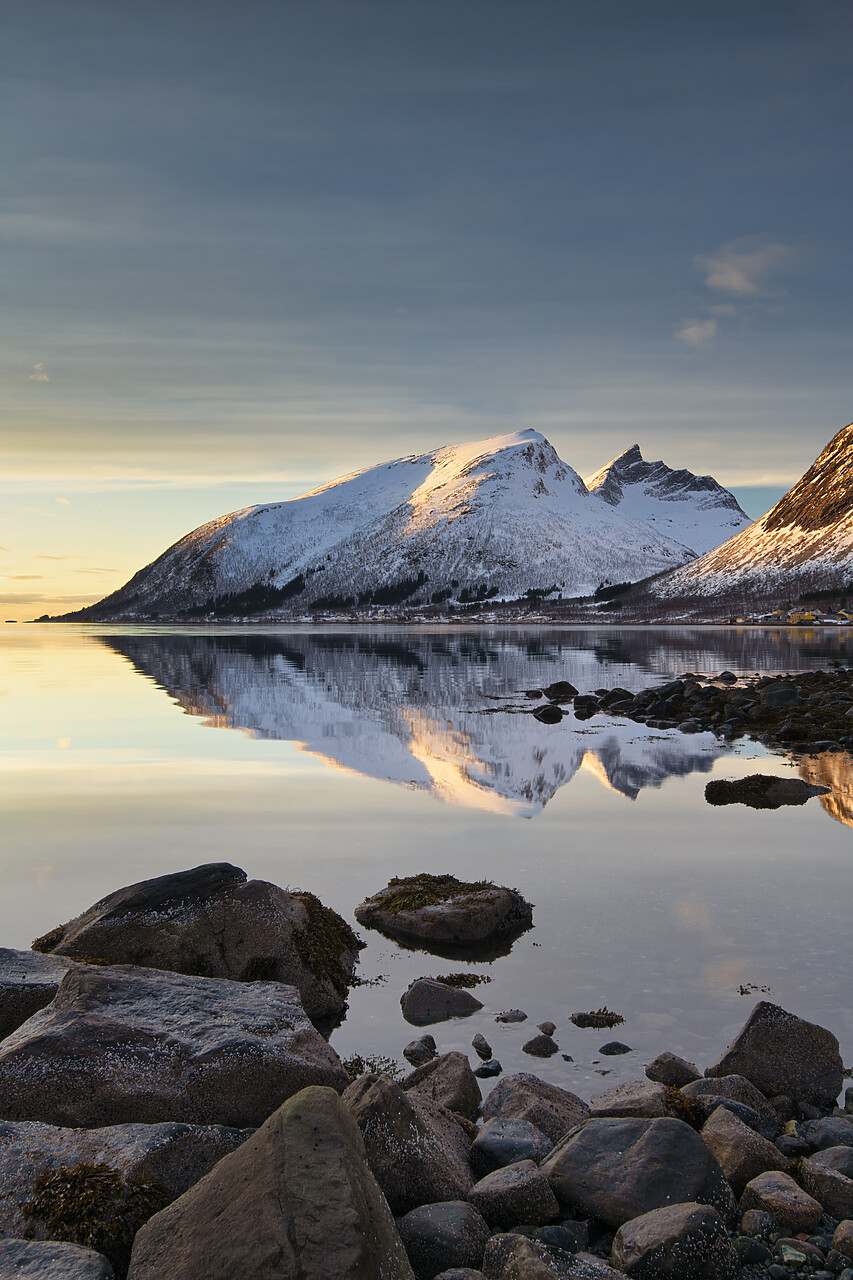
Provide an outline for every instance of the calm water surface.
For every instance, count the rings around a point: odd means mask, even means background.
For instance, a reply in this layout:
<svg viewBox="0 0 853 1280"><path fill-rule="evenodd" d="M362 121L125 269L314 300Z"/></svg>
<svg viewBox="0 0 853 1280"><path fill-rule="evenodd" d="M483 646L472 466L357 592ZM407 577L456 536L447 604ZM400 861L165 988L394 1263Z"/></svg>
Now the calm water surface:
<svg viewBox="0 0 853 1280"><path fill-rule="evenodd" d="M418 1032L403 1021L398 999L413 977L469 967L493 979L478 991L483 1013L432 1028L441 1049L467 1049L476 1030L484 1032L507 1071L530 1069L587 1097L610 1084L641 1075L643 1063L666 1048L706 1065L724 1048L760 992L839 1035L845 1062L853 1063L850 906L853 883L853 772L848 756L825 757L801 767L833 787L830 797L774 812L706 806L706 781L761 770L789 776L797 766L753 743L727 748L707 734L684 736L602 717L547 727L520 712L524 690L567 678L583 692L617 684L634 690L682 672L784 672L853 662L853 633L718 629L305 630L75 628L0 626L0 944L19 947L124 884L209 861L231 860L255 877L312 891L350 920L355 905L394 876L428 871L513 884L535 905L535 927L497 961L470 966L407 950L367 931L360 973L383 981L353 990L347 1019L331 1038L342 1057L357 1052L394 1056ZM520 1047L546 1017L557 1024L556 1040L575 1061L530 1059ZM627 1018L615 1033L577 1030L567 1015L606 1004ZM598 1048L615 1034L634 1050L622 1058L600 1058ZM494 1013L517 1005L530 1015L522 1026L495 1025Z"/></svg>

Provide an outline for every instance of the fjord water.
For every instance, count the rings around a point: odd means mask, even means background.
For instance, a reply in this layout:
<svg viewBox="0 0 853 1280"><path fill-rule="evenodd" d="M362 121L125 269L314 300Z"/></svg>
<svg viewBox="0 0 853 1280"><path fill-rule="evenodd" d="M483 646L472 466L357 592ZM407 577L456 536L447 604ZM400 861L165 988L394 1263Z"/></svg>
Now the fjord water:
<svg viewBox="0 0 853 1280"><path fill-rule="evenodd" d="M708 807L703 798L707 780L764 771L789 776L800 766L751 742L729 748L709 735L656 731L608 716L544 726L533 718L525 692L565 678L583 692L617 685L634 690L684 672L774 673L850 664L853 632L698 628L504 629L110 628L33 626L0 628L0 945L20 947L121 885L210 861L232 861L255 877L312 891L351 921L354 906L393 877L426 871L513 884L535 905L534 928L490 962L466 963L409 950L366 930L359 972L372 981L352 990L349 1013L331 1039L340 1054L393 1056L418 1032L403 1021L398 1000L412 978L466 969L492 978L477 989L483 1012L431 1028L441 1050L467 1049L476 1030L486 1035L506 1071L531 1070L584 1095L641 1074L644 1062L666 1048L706 1065L720 1053L762 994L839 1035L845 1062L853 1062L850 905L853 882L853 768L847 755L818 758L807 775L831 785L831 794L801 807L767 811ZM554 1020L563 1057L531 1059L520 1048L542 1019ZM576 1029L567 1016L606 1005L626 1018L614 1032ZM530 1014L522 1025L498 1026L494 1013L515 1006ZM633 1049L622 1057L602 1057L597 1050L615 1036Z"/></svg>

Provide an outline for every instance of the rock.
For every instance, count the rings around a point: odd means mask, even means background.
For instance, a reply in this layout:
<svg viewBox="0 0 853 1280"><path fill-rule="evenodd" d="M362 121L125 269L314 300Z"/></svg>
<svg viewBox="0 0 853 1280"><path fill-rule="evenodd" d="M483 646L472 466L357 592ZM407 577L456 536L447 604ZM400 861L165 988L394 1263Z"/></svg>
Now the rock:
<svg viewBox="0 0 853 1280"><path fill-rule="evenodd" d="M504 1078L487 1097L483 1106L483 1121L495 1119L520 1119L528 1121L540 1130L553 1142L557 1142L588 1115L588 1106L575 1095L528 1073L520 1073Z"/></svg>
<svg viewBox="0 0 853 1280"><path fill-rule="evenodd" d="M567 701L577 696L579 692L569 681L556 681L545 687L543 691L544 695L553 701Z"/></svg>
<svg viewBox="0 0 853 1280"><path fill-rule="evenodd" d="M562 719L564 714L561 708L557 705L549 703L537 708L533 711L533 715L540 723L549 724L554 724L559 723Z"/></svg>
<svg viewBox="0 0 853 1280"><path fill-rule="evenodd" d="M497 1059L492 1059L483 1063L473 1071L476 1078L490 1078L502 1074L502 1065Z"/></svg>
<svg viewBox="0 0 853 1280"><path fill-rule="evenodd" d="M801 1132L802 1136L812 1149L820 1150L831 1147L842 1146L853 1147L853 1120L843 1116L829 1116L812 1120L801 1126Z"/></svg>
<svg viewBox="0 0 853 1280"><path fill-rule="evenodd" d="M468 945L480 943L491 938L523 932L532 926L532 907L516 890L484 882L462 882L451 876L422 875L391 880L387 886L361 903L354 914L359 923L399 939L445 944Z"/></svg>
<svg viewBox="0 0 853 1280"><path fill-rule="evenodd" d="M550 1035L540 1034L525 1042L522 1047L522 1051L532 1056L544 1058L552 1056L559 1051L559 1047Z"/></svg>
<svg viewBox="0 0 853 1280"><path fill-rule="evenodd" d="M703 1116L703 1124L721 1107L727 1110L749 1128L757 1133L761 1133L764 1126L761 1116L753 1108L729 1098L713 1095L693 1099L694 1104ZM777 1149L782 1150L782 1146Z"/></svg>
<svg viewBox="0 0 853 1280"><path fill-rule="evenodd" d="M394 1214L401 1215L422 1204L465 1199L473 1183L469 1161L471 1142L451 1112L414 1091L406 1093L387 1077L365 1075L343 1093L343 1101L349 1108L362 1134L368 1165Z"/></svg>
<svg viewBox="0 0 853 1280"><path fill-rule="evenodd" d="M780 1226L787 1227L793 1231L810 1233L818 1224L822 1211L821 1205L799 1187L787 1173L771 1171L763 1173L749 1182L743 1192L740 1204L741 1210L756 1209L772 1214Z"/></svg>
<svg viewBox="0 0 853 1280"><path fill-rule="evenodd" d="M735 1251L742 1266L771 1262L773 1255L771 1249L761 1241L747 1236L739 1236L733 1242Z"/></svg>
<svg viewBox="0 0 853 1280"><path fill-rule="evenodd" d="M644 1277L648 1280L693 1280L700 1275L705 1280L732 1280L740 1270L740 1264L728 1236L723 1220L713 1208L690 1203L666 1206L646 1213L622 1225L617 1232L612 1247L611 1260L618 1269L629 1276Z"/></svg>
<svg viewBox="0 0 853 1280"><path fill-rule="evenodd" d="M516 1009L504 1011L495 1016L495 1021L499 1023L509 1024L522 1022L527 1019L527 1014L523 1011Z"/></svg>
<svg viewBox="0 0 853 1280"><path fill-rule="evenodd" d="M816 1154L802 1161L800 1168L802 1185L807 1192L820 1202L826 1212L836 1219L853 1219L853 1148L845 1146L819 1150Z"/></svg>
<svg viewBox="0 0 853 1280"><path fill-rule="evenodd" d="M412 1280L412 1272L388 1206L365 1162L364 1146L357 1125L337 1093L327 1088L311 1087L288 1099L241 1148L223 1159L205 1178L179 1199L149 1220L135 1238L128 1280L235 1280L239 1276L258 1280L361 1280L373 1276L389 1280Z"/></svg>
<svg viewBox="0 0 853 1280"><path fill-rule="evenodd" d="M744 1236L757 1237L767 1241L777 1230L777 1225L772 1215L755 1209L744 1212L741 1219L740 1230Z"/></svg>
<svg viewBox="0 0 853 1280"><path fill-rule="evenodd" d="M853 1219L847 1219L840 1222L832 1238L832 1248L843 1257L853 1260Z"/></svg>
<svg viewBox="0 0 853 1280"><path fill-rule="evenodd" d="M552 1149L554 1144L541 1130L528 1121L520 1119L506 1119L496 1118L488 1120L481 1128L471 1147L470 1158L471 1167L481 1177L495 1169L504 1167L520 1161L533 1161L538 1164Z"/></svg>
<svg viewBox="0 0 853 1280"><path fill-rule="evenodd" d="M760 1174L771 1170L788 1171L790 1163L774 1144L755 1132L723 1106L718 1106L701 1131L702 1139L720 1166L727 1180L737 1195L741 1195L747 1183Z"/></svg>
<svg viewBox="0 0 853 1280"><path fill-rule="evenodd" d="M123 966L107 968L78 965L67 973L52 1004L34 1015L0 1045L0 1116L10 1120L38 1119L58 1126L83 1127L168 1121L247 1127L259 1125L282 1101L308 1084L318 1083L342 1089L350 1082L335 1053L306 1018L295 988L276 983L240 983Z"/></svg>
<svg viewBox="0 0 853 1280"><path fill-rule="evenodd" d="M722 1077L734 1074L745 1076L766 1096L785 1094L797 1101L827 1108L832 1106L841 1089L844 1072L837 1039L828 1030L799 1018L766 1001L759 1001L744 1026L723 1056L704 1072L707 1077Z"/></svg>
<svg viewBox="0 0 853 1280"><path fill-rule="evenodd" d="M679 1088L701 1078L701 1074L695 1065L669 1052L664 1052L645 1068L645 1074L651 1080L664 1085Z"/></svg>
<svg viewBox="0 0 853 1280"><path fill-rule="evenodd" d="M464 1017L469 1016L484 1006L468 990L456 988L429 978L420 978L413 981L402 997L400 1002L404 1018L411 1024L417 1026L428 1025L447 1020L452 1017Z"/></svg>
<svg viewBox="0 0 853 1280"><path fill-rule="evenodd" d="M429 1062L436 1056L436 1043L432 1035L425 1035L412 1041L403 1048L402 1054L411 1065L417 1067Z"/></svg>
<svg viewBox="0 0 853 1280"><path fill-rule="evenodd" d="M622 1274L611 1267L596 1255L581 1251L575 1257L570 1271L566 1280L622 1280Z"/></svg>
<svg viewBox="0 0 853 1280"><path fill-rule="evenodd" d="M780 1127L776 1113L761 1092L747 1079L741 1075L730 1075L707 1079L701 1079L684 1086L680 1091L685 1097L706 1102L710 1108L709 1115L719 1106L729 1100L751 1108L760 1118L760 1133L769 1139L774 1138Z"/></svg>
<svg viewBox="0 0 853 1280"><path fill-rule="evenodd" d="M65 973L72 965L71 961L30 951L0 948L0 1040L9 1035L31 1016L51 1002Z"/></svg>
<svg viewBox="0 0 853 1280"><path fill-rule="evenodd" d="M604 1056L618 1056L626 1054L632 1051L630 1047L623 1043L618 1041L611 1041L600 1047L598 1052Z"/></svg>
<svg viewBox="0 0 853 1280"><path fill-rule="evenodd" d="M484 1270L489 1280L496 1276L500 1280L554 1280L555 1276L565 1275L566 1271L555 1269L553 1253L537 1242L512 1232L492 1238L489 1243L490 1256L487 1264L484 1257ZM498 1243L499 1255L494 1245L495 1239ZM500 1259L500 1270L495 1270Z"/></svg>
<svg viewBox="0 0 853 1280"><path fill-rule="evenodd" d="M557 1025L550 1021L546 1021L538 1024L537 1029L545 1035L553 1036Z"/></svg>
<svg viewBox="0 0 853 1280"><path fill-rule="evenodd" d="M801 697L800 692L795 685L786 684L781 682L761 690L759 695L761 703L766 707L775 708L791 707L797 705Z"/></svg>
<svg viewBox="0 0 853 1280"><path fill-rule="evenodd" d="M490 1172L472 1187L466 1198L483 1216L489 1225L507 1227L522 1223L540 1225L554 1220L559 1215L559 1206L547 1180L533 1160L523 1160Z"/></svg>
<svg viewBox="0 0 853 1280"><path fill-rule="evenodd" d="M638 1080L624 1083L592 1096L590 1103L590 1117L623 1117L646 1118L663 1117L667 1115L666 1094L664 1085Z"/></svg>
<svg viewBox="0 0 853 1280"><path fill-rule="evenodd" d="M686 1123L671 1118L649 1119L590 1119L560 1141L540 1165L558 1199L616 1228L632 1218L670 1204L694 1201L714 1207L726 1218L732 1217L735 1205L720 1168L698 1134Z"/></svg>
<svg viewBox="0 0 853 1280"><path fill-rule="evenodd" d="M493 1051L489 1043L481 1033L477 1033L473 1038L471 1044L477 1054L482 1060L487 1061L492 1058Z"/></svg>
<svg viewBox="0 0 853 1280"><path fill-rule="evenodd" d="M47 1242L5 1238L0 1241L0 1276L16 1280L114 1280L113 1268L104 1256L91 1249L70 1243Z"/></svg>
<svg viewBox="0 0 853 1280"><path fill-rule="evenodd" d="M141 966L192 975L241 981L276 981L297 987L307 1015L315 1021L337 1017L343 1010L359 949L364 945L346 922L309 893L291 893L263 881L247 881L246 872L224 863L211 864L145 881L111 893L76 918L34 942L33 949L54 955L95 957L110 964Z"/></svg>
<svg viewBox="0 0 853 1280"><path fill-rule="evenodd" d="M482 1098L480 1087L466 1057L457 1051L440 1056L409 1074L400 1084L404 1091L413 1091L465 1117L472 1118L478 1111Z"/></svg>
<svg viewBox="0 0 853 1280"><path fill-rule="evenodd" d="M441 1272L450 1268L467 1267L476 1268L480 1265L490 1233L486 1222L475 1208L466 1202L457 1201L422 1206L411 1211L399 1220L399 1232L418 1280L432 1280Z"/></svg>
<svg viewBox="0 0 853 1280"><path fill-rule="evenodd" d="M803 805L813 796L825 794L830 789L805 782L798 778L779 778L774 775L753 774L737 780L716 779L708 783L705 789L705 798L708 803L716 806L740 803L756 809L776 809L784 805Z"/></svg>
<svg viewBox="0 0 853 1280"><path fill-rule="evenodd" d="M171 1199L177 1198L208 1173L219 1160L237 1148L251 1134L248 1130L174 1123L121 1125L94 1129L61 1128L37 1122L0 1122L0 1236L29 1236L51 1238L45 1224L24 1214L21 1207L34 1198L36 1182L46 1171L86 1164L91 1165L106 1164L128 1182L151 1181L162 1187Z"/></svg>
<svg viewBox="0 0 853 1280"><path fill-rule="evenodd" d="M435 1280L487 1280L483 1272L477 1269L464 1267L460 1268L453 1268L441 1273Z"/></svg>

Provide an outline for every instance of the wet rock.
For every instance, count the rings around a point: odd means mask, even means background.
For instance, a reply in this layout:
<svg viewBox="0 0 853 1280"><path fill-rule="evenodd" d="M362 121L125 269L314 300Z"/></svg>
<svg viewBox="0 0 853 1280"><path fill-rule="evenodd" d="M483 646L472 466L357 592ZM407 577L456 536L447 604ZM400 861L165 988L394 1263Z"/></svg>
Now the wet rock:
<svg viewBox="0 0 853 1280"><path fill-rule="evenodd" d="M740 1228L744 1236L756 1237L765 1240L769 1239L773 1234L777 1233L777 1224L771 1214L762 1211L751 1209L742 1214Z"/></svg>
<svg viewBox="0 0 853 1280"><path fill-rule="evenodd" d="M537 1029L545 1035L553 1036L557 1025L550 1021L546 1021L538 1024Z"/></svg>
<svg viewBox="0 0 853 1280"><path fill-rule="evenodd" d="M540 723L547 724L554 724L559 723L562 719L564 714L561 708L557 705L549 703L535 709L533 715Z"/></svg>
<svg viewBox="0 0 853 1280"><path fill-rule="evenodd" d="M608 1042L599 1048L598 1053L604 1056L618 1056L626 1054L632 1051L631 1047L621 1042L613 1040Z"/></svg>
<svg viewBox="0 0 853 1280"><path fill-rule="evenodd" d="M577 696L579 691L568 681L555 681L546 687L543 691L544 695L553 701L568 701Z"/></svg>
<svg viewBox="0 0 853 1280"><path fill-rule="evenodd" d="M853 1148L845 1146L823 1149L803 1161L800 1167L802 1185L807 1192L820 1202L826 1212L836 1219L853 1219Z"/></svg>
<svg viewBox="0 0 853 1280"><path fill-rule="evenodd" d="M669 1204L693 1201L715 1207L725 1219L732 1217L735 1208L732 1194L717 1163L697 1133L688 1125L676 1119L590 1119L560 1142L540 1166L561 1203L572 1205L616 1228L642 1214Z"/></svg>
<svg viewBox="0 0 853 1280"><path fill-rule="evenodd" d="M820 1203L802 1190L786 1172L765 1172L749 1182L743 1192L740 1204L742 1210L757 1209L773 1215L779 1225L795 1232L810 1232L817 1226L823 1211Z"/></svg>
<svg viewBox="0 0 853 1280"><path fill-rule="evenodd" d="M648 1118L663 1117L667 1115L666 1094L665 1087L661 1084L639 1080L622 1083L593 1096L590 1102L590 1117L621 1117Z"/></svg>
<svg viewBox="0 0 853 1280"><path fill-rule="evenodd" d="M522 1047L523 1051L529 1055L544 1058L550 1057L554 1054L559 1051L559 1047L550 1035L541 1034L541 1033L526 1042Z"/></svg>
<svg viewBox="0 0 853 1280"><path fill-rule="evenodd" d="M748 1183L762 1173L773 1170L788 1171L790 1163L774 1144L750 1128L724 1107L719 1106L702 1128L701 1135L702 1139L717 1161L736 1195L740 1196Z"/></svg>
<svg viewBox="0 0 853 1280"><path fill-rule="evenodd" d="M519 1223L538 1225L552 1221L559 1215L559 1206L547 1180L533 1160L523 1160L490 1172L472 1187L467 1196L468 1201L476 1207L490 1226L512 1226Z"/></svg>
<svg viewBox="0 0 853 1280"><path fill-rule="evenodd" d="M473 1071L476 1078L489 1078L497 1076L501 1074L503 1069L501 1063L494 1058L483 1063Z"/></svg>
<svg viewBox="0 0 853 1280"><path fill-rule="evenodd" d="M477 1033L473 1038L471 1044L477 1054L483 1061L487 1061L492 1058L493 1052L492 1047L481 1033Z"/></svg>
<svg viewBox="0 0 853 1280"><path fill-rule="evenodd" d="M799 1128L802 1136L812 1149L820 1150L831 1147L844 1146L853 1148L853 1120L843 1116L829 1116L807 1122Z"/></svg>
<svg viewBox="0 0 853 1280"><path fill-rule="evenodd" d="M435 1280L487 1280L483 1272L478 1269L464 1267L462 1268L453 1268L441 1273Z"/></svg>
<svg viewBox="0 0 853 1280"><path fill-rule="evenodd" d="M832 1248L839 1254L853 1261L853 1219L847 1219L839 1223L832 1237Z"/></svg>
<svg viewBox="0 0 853 1280"><path fill-rule="evenodd" d="M504 1078L489 1095L483 1106L483 1121L495 1119L520 1119L528 1121L544 1133L552 1142L556 1142L588 1115L588 1105L575 1095L528 1073L520 1073Z"/></svg>
<svg viewBox="0 0 853 1280"><path fill-rule="evenodd" d="M404 1018L412 1025L418 1026L435 1024L453 1017L464 1017L469 1016L484 1006L468 990L456 988L429 978L419 978L412 983L402 997L400 1002Z"/></svg>
<svg viewBox="0 0 853 1280"><path fill-rule="evenodd" d="M756 1112L760 1118L762 1135L772 1140L779 1131L778 1117L761 1091L748 1079L743 1075L721 1075L710 1078L697 1080L682 1088L681 1092L685 1097L706 1102L710 1108L709 1115L719 1105L729 1101L740 1103Z"/></svg>
<svg viewBox="0 0 853 1280"><path fill-rule="evenodd" d="M452 1113L414 1091L406 1093L387 1077L366 1075L351 1085L343 1095L343 1101L349 1108L362 1134L368 1165L395 1215L403 1214L421 1204L464 1199L473 1184L469 1161L471 1143Z"/></svg>
<svg viewBox="0 0 853 1280"><path fill-rule="evenodd" d="M836 1037L824 1028L799 1018L776 1005L760 1000L728 1049L716 1063L706 1069L705 1077L724 1077L735 1073L746 1077L766 1096L784 1094L797 1101L828 1108L833 1105L842 1085L844 1070Z"/></svg>
<svg viewBox="0 0 853 1280"><path fill-rule="evenodd" d="M481 1177L497 1168L501 1168L519 1161L532 1160L538 1164L552 1149L554 1144L542 1131L528 1121L519 1119L506 1119L494 1118L486 1121L477 1134L470 1152L470 1164L475 1173Z"/></svg>
<svg viewBox="0 0 853 1280"><path fill-rule="evenodd" d="M424 1035L406 1045L402 1051L403 1057L414 1067L420 1066L430 1061L436 1056L436 1043L432 1035Z"/></svg>
<svg viewBox="0 0 853 1280"><path fill-rule="evenodd" d="M395 1280L412 1280L412 1272L388 1206L366 1163L361 1133L338 1094L328 1088L307 1088L280 1107L252 1137L181 1198L149 1220L135 1238L128 1280L233 1280L237 1277L300 1276L308 1280L361 1280L369 1275Z"/></svg>
<svg viewBox="0 0 853 1280"><path fill-rule="evenodd" d="M495 1016L495 1022L508 1024L524 1022L527 1018L527 1014L523 1010L513 1009L514 1010L503 1011Z"/></svg>
<svg viewBox="0 0 853 1280"><path fill-rule="evenodd" d="M705 1280L732 1280L740 1268L739 1261L730 1241L723 1220L713 1208L684 1202L653 1210L626 1223L616 1232L610 1259L618 1269L629 1276L644 1277L648 1280L695 1280L699 1275Z"/></svg>
<svg viewBox="0 0 853 1280"><path fill-rule="evenodd" d="M285 1099L310 1083L342 1089L350 1082L336 1054L306 1018L295 988L276 983L239 983L122 966L107 968L80 965L67 972L51 1005L37 1013L0 1045L0 1116L10 1120L38 1120L59 1126L92 1127L127 1123L173 1121L244 1128L259 1125Z"/></svg>
<svg viewBox="0 0 853 1280"><path fill-rule="evenodd" d="M93 957L110 964L138 966L234 981L276 981L297 987L307 1015L315 1021L337 1017L345 1007L347 991L362 942L344 920L309 893L291 893L263 881L247 881L246 872L227 863L211 864L145 881L111 893L76 918L34 942L34 949L54 955Z"/></svg>
<svg viewBox="0 0 853 1280"><path fill-rule="evenodd" d="M812 797L827 794L830 789L805 782L797 778L780 778L774 775L753 774L741 779L733 780L716 779L706 784L705 797L709 804L717 806L740 803L756 809L776 809L785 805L803 805Z"/></svg>
<svg viewBox="0 0 853 1280"><path fill-rule="evenodd" d="M701 1074L695 1064L689 1062L670 1052L664 1052L645 1068L645 1074L651 1080L667 1086L679 1088L701 1078Z"/></svg>
<svg viewBox="0 0 853 1280"><path fill-rule="evenodd" d="M466 1057L457 1051L440 1056L409 1074L401 1083L403 1091L413 1091L465 1117L472 1118L478 1111L482 1098L480 1087Z"/></svg>
<svg viewBox="0 0 853 1280"><path fill-rule="evenodd" d="M423 875L391 880L387 886L361 903L354 912L359 923L399 939L448 944L477 944L491 938L522 932L532 926L532 907L516 890L484 882L462 882L451 876Z"/></svg>
<svg viewBox="0 0 853 1280"><path fill-rule="evenodd" d="M431 1280L444 1270L462 1267L479 1268L490 1233L488 1226L478 1211L470 1204L460 1201L420 1206L405 1215L398 1224L401 1237L418 1280Z"/></svg>
<svg viewBox="0 0 853 1280"><path fill-rule="evenodd" d="M773 1256L771 1249L761 1241L747 1236L740 1236L735 1239L733 1243L740 1265L745 1266L770 1262Z"/></svg>
<svg viewBox="0 0 853 1280"><path fill-rule="evenodd" d="M60 982L73 962L58 957L48 956L32 951L0 948L0 1040L6 1037L31 1016L53 1000Z"/></svg>
<svg viewBox="0 0 853 1280"><path fill-rule="evenodd" d="M1 1239L0 1244L0 1275L17 1280L114 1280L113 1267L102 1255L89 1248L68 1243L34 1241L21 1239Z"/></svg>

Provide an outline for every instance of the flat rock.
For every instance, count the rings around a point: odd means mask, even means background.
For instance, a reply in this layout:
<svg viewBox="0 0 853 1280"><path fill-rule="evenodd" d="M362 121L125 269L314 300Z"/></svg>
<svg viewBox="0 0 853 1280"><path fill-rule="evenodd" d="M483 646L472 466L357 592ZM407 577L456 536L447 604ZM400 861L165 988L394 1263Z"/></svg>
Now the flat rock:
<svg viewBox="0 0 853 1280"><path fill-rule="evenodd" d="M629 1276L643 1277L647 1280L694 1280L701 1276L703 1280L733 1280L741 1268L721 1216L711 1207L690 1203L667 1206L644 1214L622 1225L616 1233L610 1259L619 1270Z"/></svg>
<svg viewBox="0 0 853 1280"><path fill-rule="evenodd" d="M71 961L33 951L0 948L0 1041L7 1036L30 1017L51 1002L64 975L72 965Z"/></svg>
<svg viewBox="0 0 853 1280"><path fill-rule="evenodd" d="M705 1071L706 1077L722 1077L736 1074L746 1077L766 1096L786 1095L794 1100L825 1108L833 1105L842 1087L844 1070L836 1037L824 1028L804 1020L767 1001L760 1001L755 1006L746 1023L722 1057Z"/></svg>
<svg viewBox="0 0 853 1280"><path fill-rule="evenodd" d="M453 876L422 875L391 880L387 886L361 903L354 914L359 923L399 939L459 945L473 945L504 935L520 933L532 926L532 907L516 890L483 882L461 882Z"/></svg>
<svg viewBox="0 0 853 1280"><path fill-rule="evenodd" d="M640 1215L674 1203L695 1202L712 1205L728 1220L735 1211L734 1199L718 1165L699 1135L686 1123L673 1119L616 1119L592 1118L561 1140L540 1166L561 1203L574 1206L614 1227Z"/></svg>
<svg viewBox="0 0 853 1280"><path fill-rule="evenodd" d="M483 1216L490 1226L509 1227L520 1223L539 1225L553 1221L559 1215L559 1205L549 1184L533 1160L523 1160L491 1172L475 1184L468 1193L467 1199Z"/></svg>
<svg viewBox="0 0 853 1280"><path fill-rule="evenodd" d="M60 1128L37 1122L0 1122L0 1237L29 1235L47 1239L45 1224L24 1214L23 1206L34 1197L36 1180L48 1170L81 1164L105 1164L119 1172L126 1181L151 1180L163 1187L171 1198L177 1198L208 1173L219 1160L242 1144L252 1131L209 1125L204 1126L173 1123L121 1125L97 1129Z"/></svg>
<svg viewBox="0 0 853 1280"><path fill-rule="evenodd" d="M452 1113L414 1090L407 1093L387 1077L367 1075L352 1084L342 1096L355 1119L364 1140L367 1162L395 1215L401 1215L422 1204L465 1199L474 1182L469 1163L471 1142Z"/></svg>
<svg viewBox="0 0 853 1280"><path fill-rule="evenodd" d="M701 1078L701 1073L695 1065L668 1051L661 1054L645 1068L645 1073L648 1079L664 1085L679 1088Z"/></svg>
<svg viewBox="0 0 853 1280"><path fill-rule="evenodd" d="M554 1144L541 1130L527 1120L495 1118L487 1121L480 1129L473 1143L470 1154L470 1163L475 1172L482 1176L496 1169L524 1160L533 1160L538 1164L552 1149Z"/></svg>
<svg viewBox="0 0 853 1280"><path fill-rule="evenodd" d="M740 1203L741 1210L756 1209L773 1215L779 1225L795 1232L811 1233L819 1222L822 1212L820 1203L801 1189L786 1172L765 1172L749 1182L743 1192Z"/></svg>
<svg viewBox="0 0 853 1280"><path fill-rule="evenodd" d="M781 1126L776 1112L762 1092L743 1075L728 1075L713 1078L697 1080L683 1087L680 1092L686 1097L706 1102L710 1108L709 1114L721 1103L728 1101L739 1103L750 1108L759 1116L761 1134L769 1139L775 1138Z"/></svg>
<svg viewBox="0 0 853 1280"><path fill-rule="evenodd" d="M801 1181L805 1190L822 1204L825 1211L834 1218L843 1220L853 1218L853 1148L845 1146L823 1149L801 1162Z"/></svg>
<svg viewBox="0 0 853 1280"><path fill-rule="evenodd" d="M482 1100L482 1092L466 1056L456 1051L440 1056L412 1072L401 1081L401 1088L405 1091L413 1091L469 1119L476 1115Z"/></svg>
<svg viewBox="0 0 853 1280"><path fill-rule="evenodd" d="M282 1101L311 1083L342 1089L350 1082L335 1053L305 1017L296 989L279 983L240 983L124 966L107 968L77 965L66 974L51 1005L35 1014L0 1045L0 1117L10 1120L38 1120L58 1126L85 1127L169 1121L245 1128L260 1125Z"/></svg>
<svg viewBox="0 0 853 1280"><path fill-rule="evenodd" d="M459 1201L420 1206L398 1220L399 1232L418 1280L431 1280L444 1270L461 1267L479 1268L490 1232L488 1226L482 1216L470 1203Z"/></svg>
<svg viewBox="0 0 853 1280"><path fill-rule="evenodd" d="M636 1080L617 1085L593 1096L590 1101L590 1117L621 1117L648 1118L663 1117L667 1115L666 1096L665 1085L643 1080Z"/></svg>
<svg viewBox="0 0 853 1280"><path fill-rule="evenodd" d="M557 1142L589 1114L589 1109L586 1103L572 1093L547 1082L530 1073L520 1073L503 1078L483 1103L483 1119L525 1119L539 1129L553 1142Z"/></svg>
<svg viewBox="0 0 853 1280"><path fill-rule="evenodd" d="M35 1241L8 1238L0 1240L0 1276L13 1280L114 1280L114 1270L107 1259L92 1249L68 1243Z"/></svg>
<svg viewBox="0 0 853 1280"><path fill-rule="evenodd" d="M468 990L455 988L443 983L424 977L414 980L400 999L404 1019L411 1024L417 1026L429 1025L448 1020L453 1017L464 1017L469 1016L484 1006Z"/></svg>
<svg viewBox="0 0 853 1280"><path fill-rule="evenodd" d="M790 1162L774 1144L749 1127L723 1106L718 1106L703 1127L701 1133L702 1139L717 1161L736 1195L740 1196L748 1182L760 1174L771 1170L786 1171L790 1168Z"/></svg>
<svg viewBox="0 0 853 1280"><path fill-rule="evenodd" d="M34 949L57 956L97 958L101 963L141 966L193 975L242 981L276 981L297 987L307 1015L314 1020L334 1018L342 1012L360 947L364 945L346 922L311 894L286 891L264 881L247 881L246 872L227 863L206 865L138 883L112 892L77 917L34 942Z"/></svg>
<svg viewBox="0 0 853 1280"><path fill-rule="evenodd" d="M388 1205L367 1165L362 1137L352 1116L334 1089L314 1087L301 1091L278 1109L254 1135L187 1193L148 1221L135 1238L128 1280L235 1280L240 1276L256 1280L366 1280L366 1276L390 1280L413 1280L412 1272Z"/></svg>

